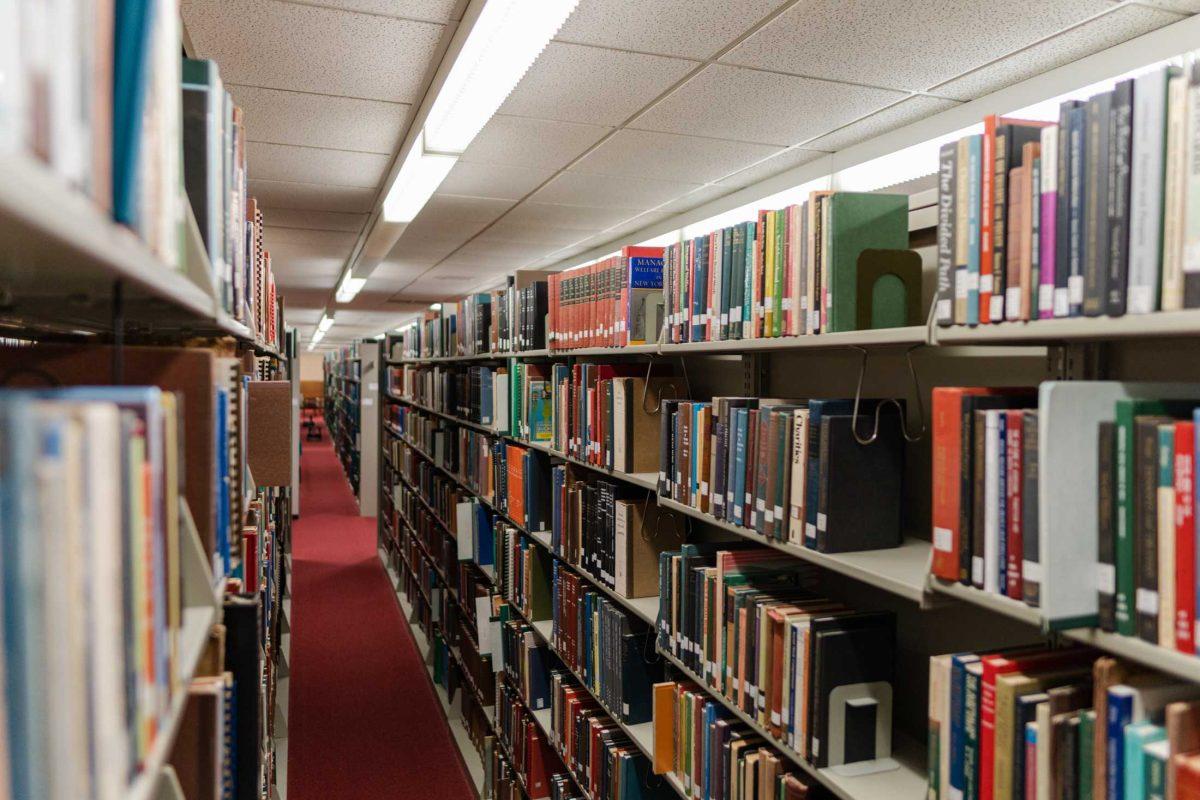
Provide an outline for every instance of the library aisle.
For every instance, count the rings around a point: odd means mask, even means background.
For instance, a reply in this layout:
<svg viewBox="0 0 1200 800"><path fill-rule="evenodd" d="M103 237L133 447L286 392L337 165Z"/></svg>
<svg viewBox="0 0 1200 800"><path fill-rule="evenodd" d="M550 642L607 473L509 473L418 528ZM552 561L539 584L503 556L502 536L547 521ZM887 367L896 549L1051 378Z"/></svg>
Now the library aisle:
<svg viewBox="0 0 1200 800"><path fill-rule="evenodd" d="M384 797L406 800L435 797L455 800L474 796L429 681L423 678L420 658L377 555L374 518L360 516L327 435L319 442L306 442L303 453L301 491L304 514L294 523L294 556L291 714L288 789L291 800L353 800Z"/></svg>

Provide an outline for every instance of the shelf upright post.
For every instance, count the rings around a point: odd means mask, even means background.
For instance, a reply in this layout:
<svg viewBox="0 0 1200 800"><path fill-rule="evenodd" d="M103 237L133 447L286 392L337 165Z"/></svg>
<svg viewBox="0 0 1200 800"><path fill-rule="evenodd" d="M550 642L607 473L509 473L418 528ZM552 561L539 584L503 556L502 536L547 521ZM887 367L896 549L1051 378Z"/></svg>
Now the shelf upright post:
<svg viewBox="0 0 1200 800"><path fill-rule="evenodd" d="M123 283L120 278L113 281L111 308L111 323L114 338L113 342L111 370L112 374L112 381L114 385L123 385L124 381L123 368L124 320Z"/></svg>

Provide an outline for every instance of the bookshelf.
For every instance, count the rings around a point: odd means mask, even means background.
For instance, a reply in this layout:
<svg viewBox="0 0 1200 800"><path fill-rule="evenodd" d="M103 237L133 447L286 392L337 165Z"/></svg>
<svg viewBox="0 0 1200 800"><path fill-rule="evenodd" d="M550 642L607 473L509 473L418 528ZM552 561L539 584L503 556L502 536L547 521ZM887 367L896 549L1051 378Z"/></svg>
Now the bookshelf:
<svg viewBox="0 0 1200 800"><path fill-rule="evenodd" d="M364 340L326 355L324 363L325 393L325 416L335 449L363 516L374 516L377 505L377 489L379 429L375 410L378 376L377 349L373 340Z"/></svg>

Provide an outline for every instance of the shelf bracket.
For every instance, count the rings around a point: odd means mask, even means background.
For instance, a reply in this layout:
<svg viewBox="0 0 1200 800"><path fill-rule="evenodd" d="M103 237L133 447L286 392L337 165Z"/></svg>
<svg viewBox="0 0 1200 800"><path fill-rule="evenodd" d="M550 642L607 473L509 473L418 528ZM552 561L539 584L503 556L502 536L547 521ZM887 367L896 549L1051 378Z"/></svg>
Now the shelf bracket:
<svg viewBox="0 0 1200 800"><path fill-rule="evenodd" d="M769 365L769 357L768 353L755 352L743 355L743 393L748 396L764 396L767 392L769 381L768 369Z"/></svg>

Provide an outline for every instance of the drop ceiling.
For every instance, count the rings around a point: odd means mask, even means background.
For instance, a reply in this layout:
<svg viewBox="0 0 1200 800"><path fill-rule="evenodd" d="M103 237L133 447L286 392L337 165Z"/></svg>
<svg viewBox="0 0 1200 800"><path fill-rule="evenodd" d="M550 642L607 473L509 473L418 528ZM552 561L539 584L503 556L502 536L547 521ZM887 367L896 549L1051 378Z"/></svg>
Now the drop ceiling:
<svg viewBox="0 0 1200 800"><path fill-rule="evenodd" d="M735 0L580 0L579 6L350 305L339 308L326 342L334 345L381 332L432 301L456 297L522 266L555 263L798 165L1200 12L1198 0ZM246 119L250 189L264 208L265 240L293 322L307 341L380 195L383 181L469 0L183 0L184 25L195 56L213 58Z"/></svg>

